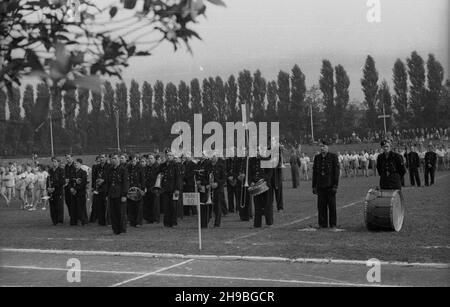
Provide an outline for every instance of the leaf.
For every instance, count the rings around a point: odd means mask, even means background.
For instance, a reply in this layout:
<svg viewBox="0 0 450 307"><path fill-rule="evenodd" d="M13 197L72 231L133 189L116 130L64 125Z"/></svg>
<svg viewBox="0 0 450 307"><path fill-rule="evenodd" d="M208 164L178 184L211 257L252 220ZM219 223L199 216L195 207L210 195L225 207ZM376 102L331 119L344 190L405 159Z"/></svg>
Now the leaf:
<svg viewBox="0 0 450 307"><path fill-rule="evenodd" d="M135 54L137 56L150 56L151 54L150 52L146 51L140 51Z"/></svg>
<svg viewBox="0 0 450 307"><path fill-rule="evenodd" d="M224 1L222 0L206 0L209 2L213 4L221 6L226 7L226 5Z"/></svg>
<svg viewBox="0 0 450 307"><path fill-rule="evenodd" d="M112 18L117 14L118 10L116 6L115 6L111 7L111 8L109 12L111 18Z"/></svg>
<svg viewBox="0 0 450 307"><path fill-rule="evenodd" d="M136 4L137 0L124 0L124 8L127 9L134 9L134 8Z"/></svg>

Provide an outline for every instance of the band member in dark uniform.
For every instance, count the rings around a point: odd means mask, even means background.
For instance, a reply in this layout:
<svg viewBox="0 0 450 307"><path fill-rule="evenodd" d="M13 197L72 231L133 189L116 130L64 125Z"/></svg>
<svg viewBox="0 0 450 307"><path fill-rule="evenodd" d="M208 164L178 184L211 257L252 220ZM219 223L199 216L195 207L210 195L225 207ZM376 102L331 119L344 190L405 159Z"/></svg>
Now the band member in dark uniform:
<svg viewBox="0 0 450 307"><path fill-rule="evenodd" d="M301 163L300 164L300 159L295 149L292 149L290 157L290 163L292 180L292 184L294 189L298 188L298 187L300 183L300 175L299 171Z"/></svg>
<svg viewBox="0 0 450 307"><path fill-rule="evenodd" d="M106 155L102 154L98 156L98 163L92 167L92 180L93 200L91 218L92 221L94 215L97 220L99 225L104 226L106 225L106 208L107 210L106 201L106 188L105 181L108 169L108 165L106 162Z"/></svg>
<svg viewBox="0 0 450 307"><path fill-rule="evenodd" d="M381 145L383 152L378 155L377 162L377 170L380 176L380 188L388 190L401 190L402 185L401 178L405 175L406 171L403 158L400 154L391 151L391 145L389 141L383 140L381 143Z"/></svg>
<svg viewBox="0 0 450 307"><path fill-rule="evenodd" d="M97 204L95 201L95 197L97 193L97 192L95 189L96 184L95 183L94 177L95 169L100 163L100 155L97 155L95 159L95 163L92 167L91 178L91 187L93 192L92 199L91 211L89 219L89 223L94 223L98 220L97 215Z"/></svg>
<svg viewBox="0 0 450 307"><path fill-rule="evenodd" d="M72 215L70 225L77 225L79 220L83 226L88 223L87 215L86 202L87 173L81 168L82 164L83 163L81 159L77 159L74 163L76 171L74 180L72 180L70 190L72 197L71 204L72 208L73 218Z"/></svg>
<svg viewBox="0 0 450 307"><path fill-rule="evenodd" d="M135 187L139 188L143 192L145 189L145 178L144 171L140 164L137 156L133 156L131 162L128 166L128 171L130 188ZM137 227L137 225L142 225L143 215L143 203L142 199L137 201L127 198L127 217L131 227Z"/></svg>
<svg viewBox="0 0 450 307"><path fill-rule="evenodd" d="M224 191L224 187L226 179L225 174L225 165L222 160L221 162L218 157L214 155L211 159L211 188L213 192L213 198L212 196L214 216L215 215L214 227L220 227L221 223L221 218L223 209L222 206L225 196Z"/></svg>
<svg viewBox="0 0 450 307"><path fill-rule="evenodd" d="M112 165L109 169L106 179L107 196L109 203L109 211L113 233L117 235L126 232L126 211L127 195L129 188L129 178L127 168L120 166L119 156L115 154L111 158Z"/></svg>
<svg viewBox="0 0 450 307"><path fill-rule="evenodd" d="M409 171L410 180L411 186L414 186L416 183L419 188L421 185L421 183L419 175L420 159L418 154L416 151L414 146L411 146L411 150L407 155L406 163Z"/></svg>
<svg viewBox="0 0 450 307"><path fill-rule="evenodd" d="M179 172L179 168L176 164L174 160L174 155L170 150L166 150L166 161L161 165L162 179L162 187L160 199L163 210L164 216L164 226L169 227L177 226L177 205L180 195L182 180L181 176Z"/></svg>
<svg viewBox="0 0 450 307"><path fill-rule="evenodd" d="M250 158L249 173L249 179L251 183L250 185L253 186L260 180L263 179L267 184L269 186L269 190L253 197L253 202L255 207L254 226L256 228L260 228L262 225L262 215L266 216L265 217L266 225L270 226L274 223L273 214L273 200L270 194L274 192L271 190L270 183L272 182L273 170L272 168L261 168L261 163L262 159L259 155L256 157Z"/></svg>
<svg viewBox="0 0 450 307"><path fill-rule="evenodd" d="M434 147L431 143L428 146L428 152L426 152L424 160L424 166L425 170L424 174L425 178L425 186L433 185L434 183L435 174L437 161L437 155L434 151Z"/></svg>
<svg viewBox="0 0 450 307"><path fill-rule="evenodd" d="M60 223L63 224L64 220L64 214L63 195L65 180L64 175L64 171L59 165L59 160L54 157L50 160L52 161L52 166L49 170L49 175L47 178L47 188L49 199L51 220L55 226Z"/></svg>
<svg viewBox="0 0 450 307"><path fill-rule="evenodd" d="M183 177L183 192L189 193L193 193L196 192L195 189L196 184L195 181L195 173L197 166L195 162L194 163L190 155L191 154L186 154L183 158L183 164L184 168ZM185 206L183 207L184 215L188 216L196 214L196 207L194 206Z"/></svg>
<svg viewBox="0 0 450 307"><path fill-rule="evenodd" d="M282 156L283 152L280 144L279 154L279 158L277 166L273 169L273 174L271 177L271 182L268 184L271 186L271 190L273 191L275 195L275 199L277 206L277 211L281 213L284 209L283 194L283 158ZM270 197L272 198L273 193Z"/></svg>
<svg viewBox="0 0 450 307"><path fill-rule="evenodd" d="M143 215L145 220L149 223L160 223L160 201L161 183L161 179L160 166L153 155L149 154L147 158L147 165L144 170L145 174L145 180L146 192L144 196L144 206ZM159 179L157 183L157 181L159 174Z"/></svg>
<svg viewBox="0 0 450 307"><path fill-rule="evenodd" d="M207 203L210 196L209 185L209 180L211 172L211 165L210 161L203 156L198 163L197 168L195 172L197 183L197 188L200 195L200 201L201 203L200 210L201 228L207 228L211 217L211 205Z"/></svg>
<svg viewBox="0 0 450 307"><path fill-rule="evenodd" d="M178 172L180 176L181 183L180 184L180 188L179 195L177 203L177 208L176 213L177 211L177 217L183 219L184 215L183 206L183 194L184 188L183 181L185 169L184 165L182 161L181 157L177 156L174 157L175 164L176 164L178 168Z"/></svg>
<svg viewBox="0 0 450 307"><path fill-rule="evenodd" d="M64 168L64 176L65 180L64 191L64 197L66 205L68 209L69 216L71 220L75 218L75 212L72 212L72 206L71 202L73 198L73 196L71 192L70 191L71 186L69 185L74 181L75 177L75 174L76 170L74 164L73 158L71 154L66 154L66 164Z"/></svg>
<svg viewBox="0 0 450 307"><path fill-rule="evenodd" d="M318 218L319 228L327 228L328 226L333 229L336 229L337 224L336 205L336 195L338 187L340 174L340 168L337 154L329 153L328 144L324 141L322 141L320 149L321 153L315 156L313 166L313 173L312 182L313 194L318 195Z"/></svg>

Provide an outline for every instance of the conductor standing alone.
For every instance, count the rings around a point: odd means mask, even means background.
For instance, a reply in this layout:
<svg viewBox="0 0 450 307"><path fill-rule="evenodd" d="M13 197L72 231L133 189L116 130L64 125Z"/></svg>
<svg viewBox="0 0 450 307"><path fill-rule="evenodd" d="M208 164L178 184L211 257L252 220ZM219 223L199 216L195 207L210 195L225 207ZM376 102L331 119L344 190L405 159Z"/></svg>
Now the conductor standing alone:
<svg viewBox="0 0 450 307"><path fill-rule="evenodd" d="M325 142L321 142L320 154L316 155L314 159L312 183L313 193L318 196L318 218L319 228L328 228L328 226L333 230L337 230L336 197L339 182L340 168L337 154L329 153L328 144Z"/></svg>

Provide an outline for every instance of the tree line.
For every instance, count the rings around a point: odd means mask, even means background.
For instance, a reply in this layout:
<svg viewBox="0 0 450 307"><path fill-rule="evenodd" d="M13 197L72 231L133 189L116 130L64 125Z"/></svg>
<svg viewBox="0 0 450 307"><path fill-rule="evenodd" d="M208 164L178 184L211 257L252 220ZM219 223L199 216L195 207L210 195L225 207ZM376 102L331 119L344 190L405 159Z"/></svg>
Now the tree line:
<svg viewBox="0 0 450 307"><path fill-rule="evenodd" d="M156 148L169 146L173 138L170 134L171 125L179 120L192 123L194 114L203 113L203 122L214 121L222 123L229 121L236 122L241 120L240 104L248 104L252 121L280 121L280 136L282 140L291 144L311 142L311 111L315 138L329 137L342 138L356 131L359 135L383 129L383 122L377 117L384 112L393 116L387 121L389 129L398 129L444 127L450 126L450 80L444 81L444 69L431 53L426 61L415 51L404 61L399 59L395 62L392 72L393 89L391 90L386 80L380 80L373 56L367 56L360 81L364 97L361 107L350 103L349 89L350 80L343 65L334 65L328 60L323 60L318 85L307 88L306 77L299 66L295 65L290 72L280 70L276 80L266 80L260 71L253 72L244 70L223 80L220 76L186 81L164 83L158 80L153 85L146 81L141 84L132 79L131 84L105 82L101 93L82 88L53 92L44 82L34 86L28 84L22 92L19 87L7 92L0 90L0 155L11 155L50 152L50 128L48 114L51 113L54 143L57 152L62 153L68 150L78 153L98 152L117 147L117 125L122 146L139 146L144 144Z"/></svg>

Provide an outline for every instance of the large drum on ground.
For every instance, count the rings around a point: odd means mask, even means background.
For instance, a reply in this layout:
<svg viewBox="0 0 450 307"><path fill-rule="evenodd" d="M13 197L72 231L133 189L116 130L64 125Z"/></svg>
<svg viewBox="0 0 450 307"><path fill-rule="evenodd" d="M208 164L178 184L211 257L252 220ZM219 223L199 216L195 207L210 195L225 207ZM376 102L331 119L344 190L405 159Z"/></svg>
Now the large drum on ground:
<svg viewBox="0 0 450 307"><path fill-rule="evenodd" d="M388 190L370 189L366 196L364 210L365 223L368 230L375 231L394 231L399 232L401 229L403 224L405 209L403 201L403 197L400 190Z"/></svg>

